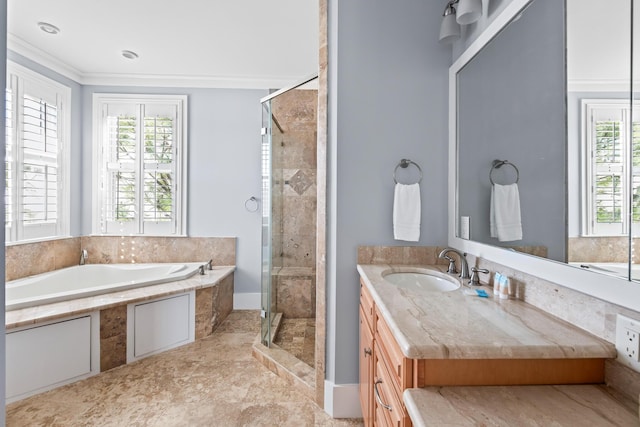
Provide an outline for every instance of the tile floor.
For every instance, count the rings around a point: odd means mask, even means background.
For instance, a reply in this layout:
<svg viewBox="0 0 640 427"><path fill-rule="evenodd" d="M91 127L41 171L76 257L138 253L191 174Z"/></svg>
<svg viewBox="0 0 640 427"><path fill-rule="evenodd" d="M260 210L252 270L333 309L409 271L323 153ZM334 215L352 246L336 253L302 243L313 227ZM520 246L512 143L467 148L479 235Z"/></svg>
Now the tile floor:
<svg viewBox="0 0 640 427"><path fill-rule="evenodd" d="M290 353L295 357L304 362L314 369L315 363L315 318L297 318L291 319L283 318L280 325L278 332L273 342L284 350Z"/></svg>
<svg viewBox="0 0 640 427"><path fill-rule="evenodd" d="M91 378L7 405L7 426L192 426L293 426L362 426L361 420L333 420L312 402L290 387L281 379L257 362L251 355L251 347L259 331L259 314L254 311L233 311L212 336L191 344L114 369Z"/></svg>

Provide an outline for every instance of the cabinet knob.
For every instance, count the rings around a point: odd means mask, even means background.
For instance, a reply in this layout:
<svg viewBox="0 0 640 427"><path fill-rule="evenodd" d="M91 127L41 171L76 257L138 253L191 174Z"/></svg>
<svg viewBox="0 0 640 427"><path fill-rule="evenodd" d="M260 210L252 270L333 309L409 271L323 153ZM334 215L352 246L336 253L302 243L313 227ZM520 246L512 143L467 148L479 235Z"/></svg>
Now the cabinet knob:
<svg viewBox="0 0 640 427"><path fill-rule="evenodd" d="M366 348L362 351L364 351L364 355L367 356L371 356L372 354L372 350L370 348Z"/></svg>

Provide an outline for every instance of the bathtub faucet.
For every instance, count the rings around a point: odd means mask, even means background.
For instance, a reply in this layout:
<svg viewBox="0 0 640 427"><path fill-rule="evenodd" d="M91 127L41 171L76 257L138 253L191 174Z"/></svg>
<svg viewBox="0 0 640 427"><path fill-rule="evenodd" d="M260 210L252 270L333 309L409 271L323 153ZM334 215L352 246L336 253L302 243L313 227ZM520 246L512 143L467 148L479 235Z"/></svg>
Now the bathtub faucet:
<svg viewBox="0 0 640 427"><path fill-rule="evenodd" d="M81 265L85 265L86 261L88 257L88 252L86 249L82 249L81 251L80 262L79 264Z"/></svg>

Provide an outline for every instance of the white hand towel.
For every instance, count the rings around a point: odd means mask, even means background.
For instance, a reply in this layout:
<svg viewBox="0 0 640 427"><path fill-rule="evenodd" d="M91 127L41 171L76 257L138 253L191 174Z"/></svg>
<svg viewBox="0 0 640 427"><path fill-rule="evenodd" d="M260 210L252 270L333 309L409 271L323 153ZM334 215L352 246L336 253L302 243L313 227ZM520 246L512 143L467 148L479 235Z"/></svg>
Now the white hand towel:
<svg viewBox="0 0 640 427"><path fill-rule="evenodd" d="M522 239L522 231L520 205L518 186L515 184L505 185L494 184L491 191L490 212L490 229L491 237L498 238L499 241L514 241Z"/></svg>
<svg viewBox="0 0 640 427"><path fill-rule="evenodd" d="M393 216L394 237L396 240L413 241L418 241L420 236L421 207L420 192L420 187L418 183L409 185L397 183L395 187L394 195Z"/></svg>

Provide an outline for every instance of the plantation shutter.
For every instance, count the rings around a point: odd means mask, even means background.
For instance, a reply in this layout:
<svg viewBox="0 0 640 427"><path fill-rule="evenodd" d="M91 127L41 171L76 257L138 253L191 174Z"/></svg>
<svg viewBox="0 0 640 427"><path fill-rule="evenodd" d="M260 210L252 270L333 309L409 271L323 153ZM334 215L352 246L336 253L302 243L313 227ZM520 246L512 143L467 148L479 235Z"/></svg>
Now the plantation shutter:
<svg viewBox="0 0 640 427"><path fill-rule="evenodd" d="M591 220L594 233L606 235L616 235L625 233L625 225L624 216L627 210L625 184L627 165L627 149L625 119L625 111L620 108L599 108L592 111L591 122L592 145L591 150L592 187Z"/></svg>
<svg viewBox="0 0 640 427"><path fill-rule="evenodd" d="M102 179L102 232L110 234L137 234L168 235L177 234L176 201L176 179L177 151L176 142L178 109L176 103L131 103L104 103L103 124L103 141L104 175Z"/></svg>
<svg viewBox="0 0 640 427"><path fill-rule="evenodd" d="M172 234L176 232L175 211L175 169L176 147L175 141L177 114L177 109L175 105L148 104L144 105L144 124L143 193L143 224L145 231L154 234L165 232Z"/></svg>
<svg viewBox="0 0 640 427"><path fill-rule="evenodd" d="M11 241L11 237L15 234L15 227L13 223L15 219L14 206L16 202L15 195L14 158L14 148L13 150L15 129L14 120L15 116L14 105L14 93L10 86L6 88L6 96L5 115L6 113L5 128L6 143L5 150L5 234L7 239Z"/></svg>
<svg viewBox="0 0 640 427"><path fill-rule="evenodd" d="M7 241L16 241L59 236L64 233L61 217L61 194L63 187L61 147L62 127L62 98L56 87L43 83L36 79L25 78L10 74L6 92L6 150L5 163L6 169L5 222Z"/></svg>

